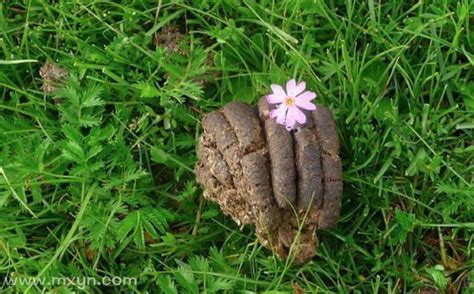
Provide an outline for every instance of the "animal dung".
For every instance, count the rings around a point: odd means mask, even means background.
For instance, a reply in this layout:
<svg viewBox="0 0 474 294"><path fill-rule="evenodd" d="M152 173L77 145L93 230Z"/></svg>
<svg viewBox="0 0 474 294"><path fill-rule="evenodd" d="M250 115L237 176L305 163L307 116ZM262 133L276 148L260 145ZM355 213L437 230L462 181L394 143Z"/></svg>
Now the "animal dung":
<svg viewBox="0 0 474 294"><path fill-rule="evenodd" d="M204 197L217 203L225 214L229 215L238 225L255 224L257 237L262 245L272 250L281 258L292 257L298 263L302 263L313 257L316 253L318 242L316 231L320 229L329 229L335 226L340 213L343 188L341 161L339 155L340 146L335 122L329 109L319 104L315 111L307 112L307 122L305 126L290 132L282 125L277 124L274 119L269 118L271 107L263 96L256 108L242 102L231 102L220 109L206 115L202 122L203 130L197 149L198 161L196 165L196 173L197 181L204 186Z"/></svg>

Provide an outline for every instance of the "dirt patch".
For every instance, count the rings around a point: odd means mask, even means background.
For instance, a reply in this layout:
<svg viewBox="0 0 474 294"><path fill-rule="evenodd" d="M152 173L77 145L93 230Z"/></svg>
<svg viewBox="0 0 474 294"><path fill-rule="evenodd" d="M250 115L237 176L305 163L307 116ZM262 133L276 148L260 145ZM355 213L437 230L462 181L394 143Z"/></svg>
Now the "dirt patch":
<svg viewBox="0 0 474 294"><path fill-rule="evenodd" d="M171 52L178 52L183 55L183 53L180 48L180 43L184 38L184 34L181 32L179 27L175 25L169 25L162 28L159 32L155 33L154 38L154 43L156 46L163 47L166 51Z"/></svg>
<svg viewBox="0 0 474 294"><path fill-rule="evenodd" d="M282 258L292 257L298 263L303 263L315 255L319 243L315 232L319 229L326 229L334 227L340 212L342 192L342 170L339 155L339 141L335 124L331 112L325 106L320 106L308 116L309 121L305 127L293 132L288 132L285 127L277 124L269 116L270 107L262 97L257 109L244 103L232 102L220 109L207 115L203 121L204 131L199 141L198 152L199 161L196 166L197 181L205 187L204 195L207 199L217 202L225 214L229 215L239 224L255 224L257 236L262 245L272 250Z"/></svg>

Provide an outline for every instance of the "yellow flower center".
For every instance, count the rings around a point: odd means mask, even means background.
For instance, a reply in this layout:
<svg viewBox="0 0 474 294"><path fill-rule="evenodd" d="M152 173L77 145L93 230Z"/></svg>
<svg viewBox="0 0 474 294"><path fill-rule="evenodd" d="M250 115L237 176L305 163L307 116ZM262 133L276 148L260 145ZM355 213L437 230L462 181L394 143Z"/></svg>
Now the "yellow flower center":
<svg viewBox="0 0 474 294"><path fill-rule="evenodd" d="M284 101L285 105L288 107L294 106L295 104L295 100L294 98L289 96L290 97L286 97Z"/></svg>

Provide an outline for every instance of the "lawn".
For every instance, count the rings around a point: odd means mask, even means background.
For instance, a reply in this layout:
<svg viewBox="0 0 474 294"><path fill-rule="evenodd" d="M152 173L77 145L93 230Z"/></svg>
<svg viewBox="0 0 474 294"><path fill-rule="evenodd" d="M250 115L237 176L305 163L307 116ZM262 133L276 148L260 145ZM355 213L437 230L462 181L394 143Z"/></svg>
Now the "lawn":
<svg viewBox="0 0 474 294"><path fill-rule="evenodd" d="M474 293L474 0L399 1L245 0L192 0L56 1L30 0L0 2L0 290L7 293L58 293L83 292L166 293L267 292L418 293ZM344 195L340 219L335 229L319 232L320 244L316 258L301 266L280 259L258 243L253 226L240 227L220 211L219 206L204 199L202 188L195 179L196 146L203 116L233 100L255 104L261 96L269 93L272 82L281 84L292 78L305 81L318 95L316 102L328 106L334 114L339 131L344 175ZM104 286L104 277L117 278ZM97 282L82 282L85 277Z"/></svg>

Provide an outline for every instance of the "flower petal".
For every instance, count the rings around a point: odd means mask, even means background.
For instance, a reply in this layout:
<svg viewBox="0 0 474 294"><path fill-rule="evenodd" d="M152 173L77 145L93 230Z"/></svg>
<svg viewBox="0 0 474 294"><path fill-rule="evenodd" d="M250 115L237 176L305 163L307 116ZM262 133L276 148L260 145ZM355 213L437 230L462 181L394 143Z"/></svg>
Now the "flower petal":
<svg viewBox="0 0 474 294"><path fill-rule="evenodd" d="M286 92L288 96L294 96L295 89L296 87L296 83L295 79L293 79L289 80L286 84Z"/></svg>
<svg viewBox="0 0 474 294"><path fill-rule="evenodd" d="M296 100L296 106L303 109L309 110L311 111L316 109L316 105L311 102L303 100Z"/></svg>
<svg viewBox="0 0 474 294"><path fill-rule="evenodd" d="M285 124L286 117L287 107L283 105L280 105L279 107L275 109L270 112L270 116L271 118L275 118L276 116L276 122L279 124Z"/></svg>
<svg viewBox="0 0 474 294"><path fill-rule="evenodd" d="M277 95L279 97L283 97L283 99L287 97L287 95L282 86L281 85L273 84L272 83L271 88L272 90L274 95Z"/></svg>
<svg viewBox="0 0 474 294"><path fill-rule="evenodd" d="M306 86L306 85L305 81L301 81L300 83L295 86L294 91L293 93L289 94L289 95L294 97L300 94L305 90Z"/></svg>
<svg viewBox="0 0 474 294"><path fill-rule="evenodd" d="M286 118L286 126L289 130L293 129L296 123L296 120L298 115L295 111L295 108L298 112L297 107L290 107L289 109L288 107L288 112Z"/></svg>
<svg viewBox="0 0 474 294"><path fill-rule="evenodd" d="M266 99L269 104L273 104L282 103L286 97L285 95L271 94L270 94L266 96Z"/></svg>
<svg viewBox="0 0 474 294"><path fill-rule="evenodd" d="M305 91L305 92L295 97L295 100L298 101L305 101L309 102L315 98L317 97L316 93L309 91Z"/></svg>
<svg viewBox="0 0 474 294"><path fill-rule="evenodd" d="M297 107L292 107L291 110L292 110L292 114L295 118L298 123L302 125L304 125L306 122L307 118L305 114ZM289 111L290 113L290 110Z"/></svg>

